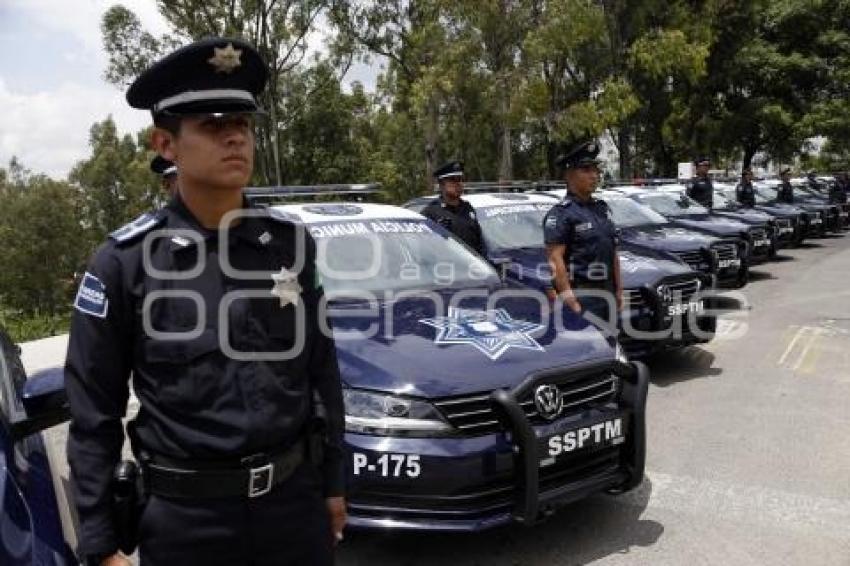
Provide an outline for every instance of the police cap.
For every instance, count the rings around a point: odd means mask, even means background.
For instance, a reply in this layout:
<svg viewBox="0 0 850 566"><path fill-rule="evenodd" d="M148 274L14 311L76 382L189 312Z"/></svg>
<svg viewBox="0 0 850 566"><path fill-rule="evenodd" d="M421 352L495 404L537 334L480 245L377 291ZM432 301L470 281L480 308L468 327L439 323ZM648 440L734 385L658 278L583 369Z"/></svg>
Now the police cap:
<svg viewBox="0 0 850 566"><path fill-rule="evenodd" d="M790 167L785 167L787 168L783 168L780 172L780 175L783 175L790 174L792 170Z"/></svg>
<svg viewBox="0 0 850 566"><path fill-rule="evenodd" d="M171 161L166 159L159 155L158 155L150 162L150 169L155 173L166 178L177 174L177 166Z"/></svg>
<svg viewBox="0 0 850 566"><path fill-rule="evenodd" d="M706 165L710 165L711 161L709 157L705 156L699 156L694 159L694 165L700 165L704 164Z"/></svg>
<svg viewBox="0 0 850 566"><path fill-rule="evenodd" d="M464 165L462 161L451 161L441 166L441 167L434 171L434 176L438 181L441 180L454 177L463 177L464 173Z"/></svg>
<svg viewBox="0 0 850 566"><path fill-rule="evenodd" d="M257 51L250 45L241 40L228 38L207 38L182 47L155 63L140 75L131 85L126 94L127 102L134 108L150 110L154 116L164 113L173 114L221 113L230 112L253 112L261 110L255 97L265 88L268 72L265 64Z"/></svg>
<svg viewBox="0 0 850 566"><path fill-rule="evenodd" d="M591 165L599 165L600 161L597 159L600 149L597 141L586 141L564 151L556 158L555 164L563 170Z"/></svg>

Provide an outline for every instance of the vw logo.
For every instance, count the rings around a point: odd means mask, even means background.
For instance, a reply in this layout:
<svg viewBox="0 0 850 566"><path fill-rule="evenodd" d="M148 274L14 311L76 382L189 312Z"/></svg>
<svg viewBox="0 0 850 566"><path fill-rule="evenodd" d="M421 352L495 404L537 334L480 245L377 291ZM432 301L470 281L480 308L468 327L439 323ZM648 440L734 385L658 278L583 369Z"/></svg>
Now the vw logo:
<svg viewBox="0 0 850 566"><path fill-rule="evenodd" d="M563 399L557 386L550 384L538 386L534 393L534 403L538 413L542 417L547 420L553 420L560 415L563 405Z"/></svg>
<svg viewBox="0 0 850 566"><path fill-rule="evenodd" d="M671 288L666 285L660 285L657 289L658 296L662 302L667 303L672 302L673 298L673 292Z"/></svg>

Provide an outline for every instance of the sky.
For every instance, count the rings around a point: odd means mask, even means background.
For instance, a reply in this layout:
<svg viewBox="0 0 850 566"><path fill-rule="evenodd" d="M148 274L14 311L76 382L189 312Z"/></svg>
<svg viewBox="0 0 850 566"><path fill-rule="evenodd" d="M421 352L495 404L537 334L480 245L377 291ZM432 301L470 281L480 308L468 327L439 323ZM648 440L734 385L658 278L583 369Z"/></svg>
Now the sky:
<svg viewBox="0 0 850 566"><path fill-rule="evenodd" d="M6 167L13 155L27 168L36 173L43 173L58 179L65 178L75 163L89 156L88 133L91 125L112 115L120 133L134 133L150 124L148 112L130 108L124 100L124 91L102 79L109 59L101 43L100 23L103 13L114 4L121 3L139 17L145 29L156 36L169 31L167 24L157 11L154 0L0 0L0 123L0 167ZM360 65L350 71L345 81L360 80L370 91L374 86L375 69Z"/></svg>

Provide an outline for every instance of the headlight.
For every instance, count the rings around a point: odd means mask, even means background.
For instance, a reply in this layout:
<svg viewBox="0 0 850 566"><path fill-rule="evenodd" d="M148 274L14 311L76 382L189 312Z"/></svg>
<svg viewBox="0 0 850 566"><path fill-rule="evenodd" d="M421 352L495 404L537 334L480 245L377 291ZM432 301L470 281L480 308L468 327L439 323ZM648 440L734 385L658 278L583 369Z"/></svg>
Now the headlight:
<svg viewBox="0 0 850 566"><path fill-rule="evenodd" d="M422 436L444 435L454 430L443 418L436 408L426 402L407 398L352 389L343 389L346 431L358 433L381 435Z"/></svg>

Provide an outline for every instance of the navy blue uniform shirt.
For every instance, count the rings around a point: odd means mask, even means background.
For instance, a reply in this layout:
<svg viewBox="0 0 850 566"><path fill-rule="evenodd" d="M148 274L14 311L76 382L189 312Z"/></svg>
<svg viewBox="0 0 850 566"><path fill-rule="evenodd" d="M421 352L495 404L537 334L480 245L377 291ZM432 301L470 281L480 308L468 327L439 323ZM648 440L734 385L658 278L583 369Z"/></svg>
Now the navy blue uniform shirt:
<svg viewBox="0 0 850 566"><path fill-rule="evenodd" d="M479 254L484 256L485 250L482 232L473 207L466 201L461 199L458 206L449 205L440 199L436 199L421 211L422 215L438 223L451 232Z"/></svg>
<svg viewBox="0 0 850 566"><path fill-rule="evenodd" d="M342 495L344 481L342 443L344 413L338 366L333 338L320 331L320 302L323 296L315 266L315 243L303 227L257 208L260 217L246 217L228 233L221 250L218 231L204 230L177 197L169 206L115 233L93 256L75 302L66 365L66 384L72 415L68 443L68 453L81 529L79 542L86 555L117 549L110 507L110 480L113 468L120 458L123 439L122 421L128 401L130 376L141 407L133 424L137 449L191 462L233 462L255 453L280 453L305 435L313 412L314 394L320 397L325 407L329 429L323 467L325 496ZM303 317L300 321L296 307L271 293L275 284L270 275L296 268L298 232L303 235L303 266L297 273ZM289 360L240 359L276 355L295 346L300 336L304 346ZM225 251L233 268L242 271L228 273L221 267ZM153 238L154 229L186 231ZM162 333L188 333L174 341ZM230 347L236 355L224 353Z"/></svg>
<svg viewBox="0 0 850 566"><path fill-rule="evenodd" d="M695 177L689 183L686 190L687 195L705 207L711 209L713 206L713 185L711 180L707 177Z"/></svg>
<svg viewBox="0 0 850 566"><path fill-rule="evenodd" d="M738 202L745 207L755 207L755 194L753 186L751 182L743 181L736 186L736 197Z"/></svg>
<svg viewBox="0 0 850 566"><path fill-rule="evenodd" d="M549 210L544 219L544 240L547 245L566 245L565 263L569 271L571 285L576 288L593 288L614 291L614 264L618 239L614 222L610 219L608 205L603 201L592 198L588 202L583 202L569 192L563 200Z"/></svg>
<svg viewBox="0 0 850 566"><path fill-rule="evenodd" d="M783 182L778 191L777 200L782 203L793 204L794 202L794 191L793 187L790 182Z"/></svg>

